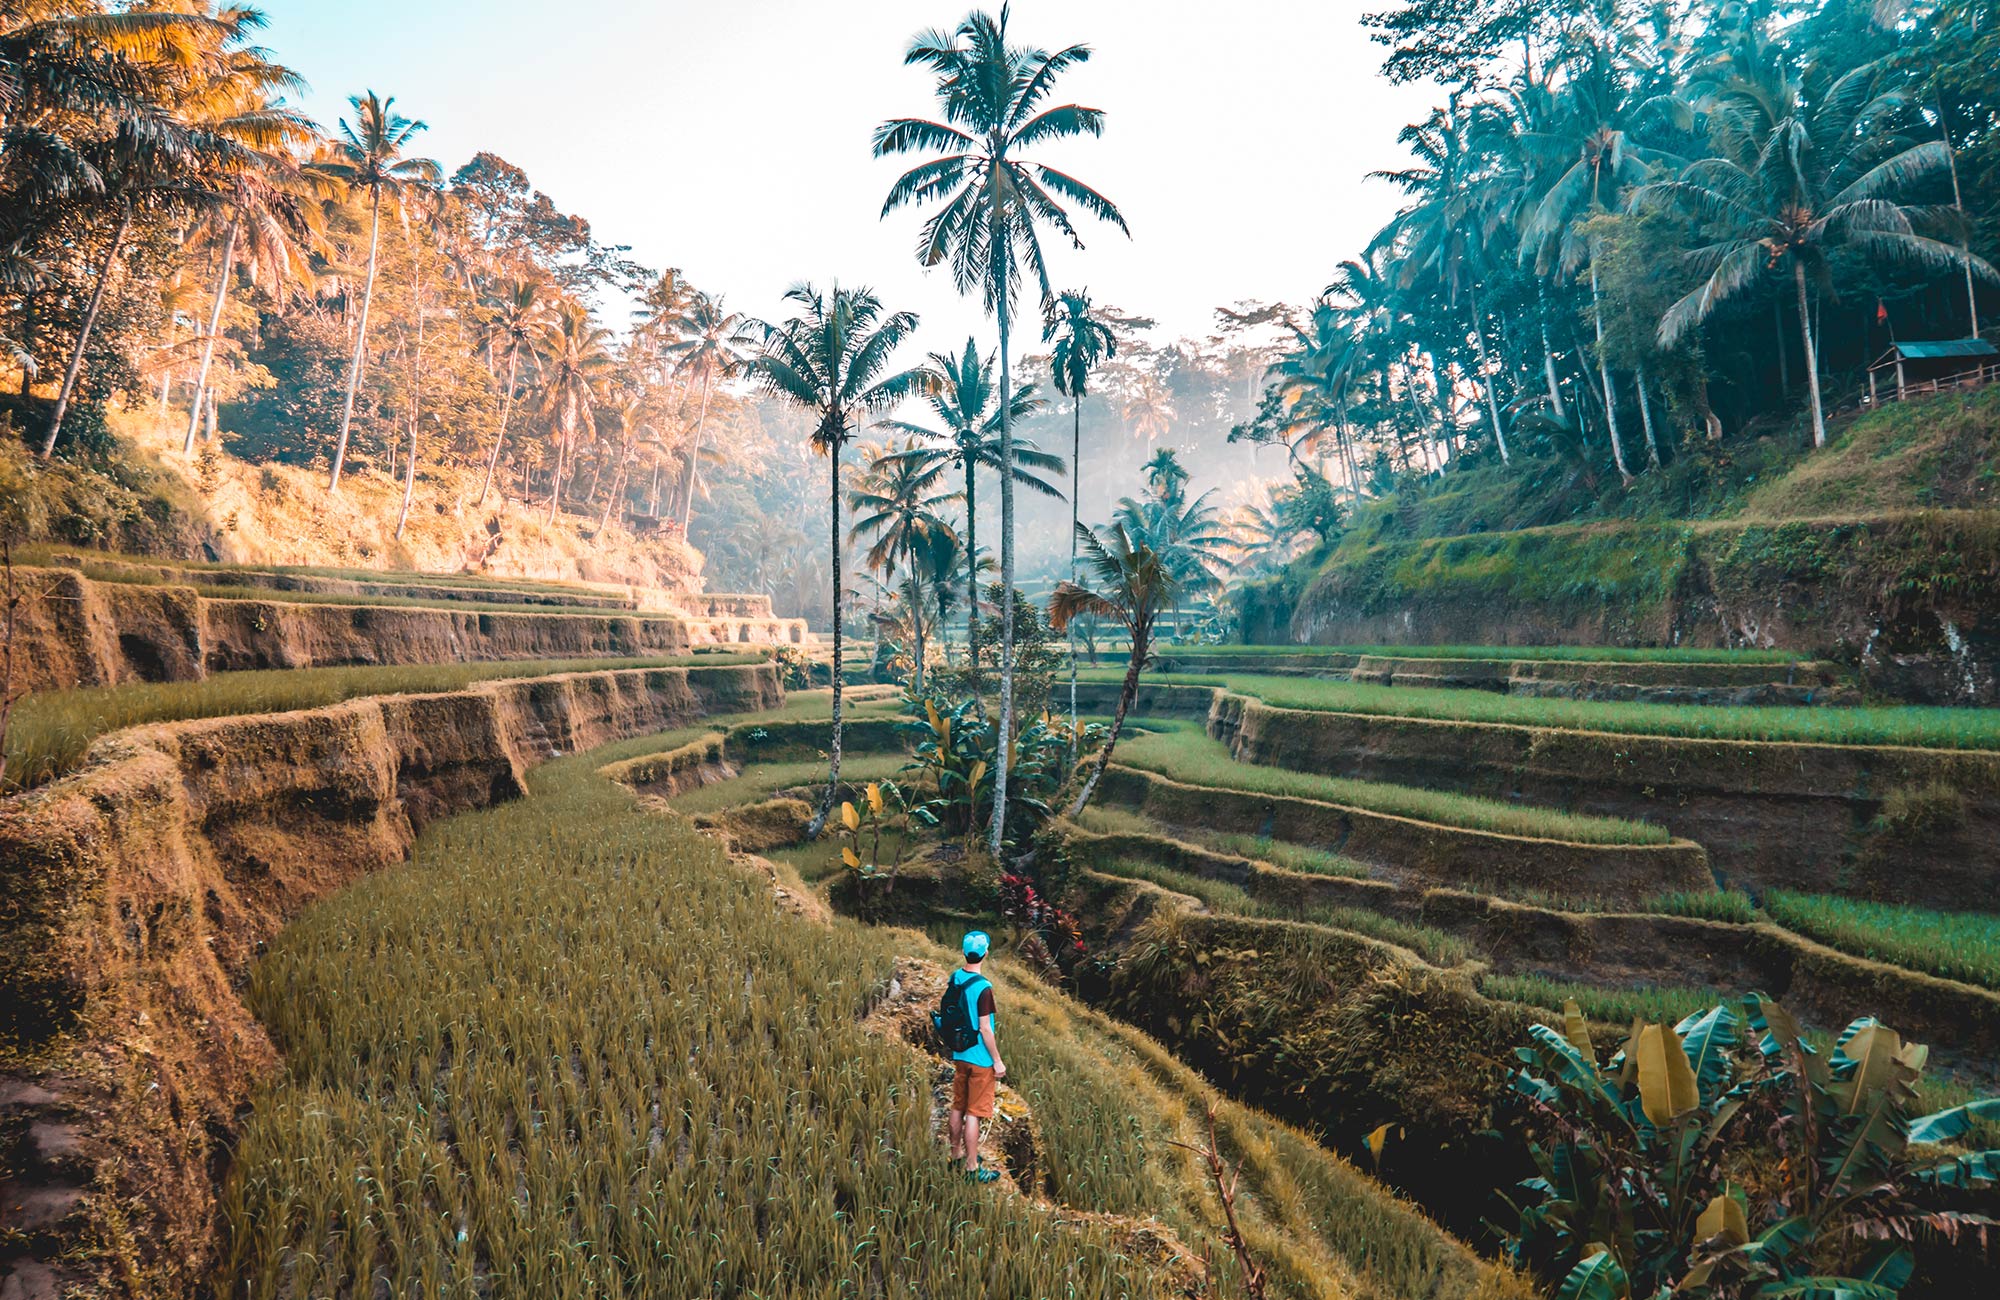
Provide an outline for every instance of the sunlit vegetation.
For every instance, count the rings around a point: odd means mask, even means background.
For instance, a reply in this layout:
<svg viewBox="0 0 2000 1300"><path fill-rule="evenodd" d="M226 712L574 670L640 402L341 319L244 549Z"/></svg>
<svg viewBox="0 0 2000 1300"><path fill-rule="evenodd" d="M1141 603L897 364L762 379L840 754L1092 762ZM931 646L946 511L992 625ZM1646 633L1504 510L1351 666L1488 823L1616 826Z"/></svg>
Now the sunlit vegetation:
<svg viewBox="0 0 2000 1300"><path fill-rule="evenodd" d="M1480 980L1481 991L1492 999L1525 1003L1560 1015L1566 1002L1575 1001L1586 1017L1609 1025L1628 1026L1635 1020L1675 1023L1722 1000L1726 995L1711 988L1657 987L1622 988L1529 975L1485 975Z"/></svg>
<svg viewBox="0 0 2000 1300"><path fill-rule="evenodd" d="M1624 663L1787 664L1799 661L1800 655L1780 650L1679 647L1571 646L1426 646L1380 645L1361 646L1196 644L1175 646L1171 653L1177 658L1260 656L1370 655L1394 658L1454 660L1497 660Z"/></svg>
<svg viewBox="0 0 2000 1300"><path fill-rule="evenodd" d="M2000 916L1984 913L1952 913L1832 896L1773 890L1763 897L1764 908L1776 921L1800 933L1856 955L2000 990Z"/></svg>
<svg viewBox="0 0 2000 1300"><path fill-rule="evenodd" d="M1395 816L1517 836L1595 844L1665 844L1671 839L1665 828L1625 819L1594 817L1385 783L1352 780L1237 762L1224 744L1208 737L1198 724L1155 720L1152 733L1133 738L1118 751L1119 764L1157 773L1184 784L1276 794L1346 805Z"/></svg>
<svg viewBox="0 0 2000 1300"><path fill-rule="evenodd" d="M256 714L320 707L363 696L452 691L482 681L623 669L760 662L762 653L489 662L434 665L374 666L249 671L221 674L196 682L142 683L25 695L15 706L6 736L8 783L13 789L37 786L78 768L94 740L110 731L150 723Z"/></svg>
<svg viewBox="0 0 2000 1300"><path fill-rule="evenodd" d="M1909 706L1818 708L1684 705L1524 697L1434 688L1394 687L1320 679L1227 673L1219 675L1160 674L1151 680L1223 686L1280 708L1704 739L1859 745L1893 745L1949 749L2000 749L2000 710ZM1109 680L1108 670L1085 672L1095 680Z"/></svg>
<svg viewBox="0 0 2000 1300"><path fill-rule="evenodd" d="M1199 827L1174 827L1174 837L1224 853L1259 860L1289 870L1310 874L1361 878L1369 875L1369 867L1328 851L1266 837L1233 832L1222 832ZM1075 820L1087 829L1100 832L1157 835L1163 830L1156 822L1122 809L1098 805L1085 809Z"/></svg>

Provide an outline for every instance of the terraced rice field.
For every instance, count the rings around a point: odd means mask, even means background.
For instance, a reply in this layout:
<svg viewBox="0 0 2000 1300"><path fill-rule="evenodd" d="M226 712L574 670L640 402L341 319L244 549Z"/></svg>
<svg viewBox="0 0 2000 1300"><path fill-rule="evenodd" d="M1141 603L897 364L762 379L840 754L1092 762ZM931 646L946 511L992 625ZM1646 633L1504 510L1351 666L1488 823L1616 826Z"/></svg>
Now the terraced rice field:
<svg viewBox="0 0 2000 1300"><path fill-rule="evenodd" d="M672 666L761 662L767 656L759 650L643 658L623 657L396 666L392 665L234 672L191 682L141 683L30 694L16 704L6 736L8 790L31 788L77 769L93 741L110 731L149 723L245 715L319 707L369 695L411 694L455 690L482 681L548 676L566 673Z"/></svg>
<svg viewBox="0 0 2000 1300"><path fill-rule="evenodd" d="M254 1298L337 1293L521 1296L604 1294L706 1295L1153 1296L1173 1290L1159 1229L1211 1261L1220 1294L1241 1287L1203 1171L1188 1150L1211 1103L1226 1157L1244 1166L1239 1209L1250 1245L1284 1296L1526 1297L1529 1293L1299 1133L1224 1101L1148 1040L1062 998L1004 960L998 972L1016 1088L1032 1116L1038 1170L1022 1196L970 1187L947 1168L936 1140L928 1067L860 1026L912 934L795 917L773 907L767 885L680 819L647 813L595 769L686 741L693 728L559 760L532 774L532 798L431 826L412 860L309 910L255 967L250 996L285 1051L284 1075L249 1117L226 1189L228 1289ZM946 953L918 942L918 956L944 963Z"/></svg>
<svg viewBox="0 0 2000 1300"><path fill-rule="evenodd" d="M1176 658L1264 656L1309 657L1315 655L1368 655L1410 659L1458 659L1573 662L1724 664L1786 664L1800 661L1801 655L1783 650L1680 647L1502 646L1421 646L1248 645L1176 646L1167 652Z"/></svg>
<svg viewBox="0 0 2000 1300"><path fill-rule="evenodd" d="M1148 720L1146 733L1121 742L1114 752L1115 763L1157 773L1183 783L1297 797L1350 806L1415 820L1528 837L1591 844L1665 844L1672 838L1663 828L1631 820L1585 816L1392 784L1344 779L1236 762L1225 744L1207 736L1202 724L1177 720Z"/></svg>
<svg viewBox="0 0 2000 1300"><path fill-rule="evenodd" d="M1844 952L2000 990L2000 915L1984 913L1952 913L1830 896L1772 891L1763 898L1764 909L1781 924Z"/></svg>
<svg viewBox="0 0 2000 1300"><path fill-rule="evenodd" d="M1905 706L1822 709L1615 702L1513 696L1435 688L1375 685L1319 679L1230 673L1148 675L1149 682L1221 687L1260 699L1273 707L1449 721L1496 723L1584 731L1707 739L1984 750L2000 749L2000 710ZM1122 675L1104 668L1083 673L1091 681L1115 681Z"/></svg>

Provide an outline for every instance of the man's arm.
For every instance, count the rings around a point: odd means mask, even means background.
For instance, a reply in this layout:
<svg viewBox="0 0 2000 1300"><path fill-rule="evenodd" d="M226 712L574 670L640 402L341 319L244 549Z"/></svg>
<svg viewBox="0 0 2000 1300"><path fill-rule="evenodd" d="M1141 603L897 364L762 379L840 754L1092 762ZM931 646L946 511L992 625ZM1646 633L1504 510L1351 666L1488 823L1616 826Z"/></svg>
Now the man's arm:
<svg viewBox="0 0 2000 1300"><path fill-rule="evenodd" d="M1005 1077L1007 1070L997 1045L993 1016L988 1014L981 1017L980 1034L984 1045L992 1061L996 1079Z"/></svg>

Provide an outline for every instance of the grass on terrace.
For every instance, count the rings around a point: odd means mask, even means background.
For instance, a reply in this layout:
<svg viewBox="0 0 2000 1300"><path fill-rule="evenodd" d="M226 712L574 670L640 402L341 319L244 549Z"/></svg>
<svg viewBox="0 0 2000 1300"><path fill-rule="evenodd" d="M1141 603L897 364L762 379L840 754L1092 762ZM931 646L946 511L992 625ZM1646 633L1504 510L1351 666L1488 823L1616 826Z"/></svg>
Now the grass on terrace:
<svg viewBox="0 0 2000 1300"><path fill-rule="evenodd" d="M1169 827L1124 809L1092 805L1077 820L1087 830L1103 833L1129 833L1153 836L1167 836L1219 852L1257 860L1288 870L1308 874L1366 878L1372 873L1367 865L1328 851L1261 836L1195 827Z"/></svg>
<svg viewBox="0 0 2000 1300"><path fill-rule="evenodd" d="M1121 741L1114 753L1114 763L1157 773L1181 783L1318 800L1426 822L1513 835L1581 843L1633 845L1666 844L1671 838L1665 829L1644 822L1579 815L1400 785L1344 779L1236 761L1225 744L1206 735L1202 725L1186 720L1147 720L1148 732Z"/></svg>
<svg viewBox="0 0 2000 1300"><path fill-rule="evenodd" d="M649 816L594 769L726 725L726 721L556 761L531 774L532 797L427 827L409 865L381 873L314 907L283 933L253 971L250 998L283 1050L284 1072L246 1121L226 1188L223 1275L250 1300L347 1290L361 1277L388 1294L685 1295L1167 1296L1169 1283L1105 1218L1052 1214L952 1175L933 1132L933 1090L915 1058L858 1027L900 952L948 963L950 956L911 931L813 923L775 910L765 888L677 817ZM1015 1084L1035 1112L1052 1199L1075 1210L1158 1219L1215 1262L1219 1294L1241 1290L1203 1169L1171 1142L1193 1140L1214 1093L1149 1040L1050 992L1002 958L997 964ZM1224 1155L1244 1165L1240 1206L1253 1252L1272 1269L1274 1296L1502 1299L1529 1295L1346 1164L1292 1130L1225 1101L1217 1106Z"/></svg>
<svg viewBox="0 0 2000 1300"><path fill-rule="evenodd" d="M1779 924L1847 953L1990 988L2000 989L2000 915L1981 913L1947 913L1906 906L1773 890L1764 896L1764 908Z"/></svg>
<svg viewBox="0 0 2000 1300"><path fill-rule="evenodd" d="M307 709L370 695L411 694L457 690L481 681L595 671L689 665L720 665L761 662L764 653L710 653L646 658L615 657L394 666L365 666L232 672L194 682L142 683L29 694L15 706L6 738L8 764L6 792L41 785L80 767L92 742L110 731L150 723Z"/></svg>
<svg viewBox="0 0 2000 1300"><path fill-rule="evenodd" d="M1280 708L1684 738L1861 745L1887 745L1976 750L2000 749L2000 710L1911 706L1831 708L1753 707L1609 702L1513 696L1474 691L1365 684L1320 679L1232 673L1209 675L1148 673L1146 682L1222 686ZM1117 681L1123 670L1097 669L1082 674L1093 681Z"/></svg>
<svg viewBox="0 0 2000 1300"><path fill-rule="evenodd" d="M1518 646L1288 645L1221 645L1162 646L1160 653L1168 657L1252 657L1271 656L1358 655L1410 659L1614 662L1627 663L1751 664L1793 664L1809 658L1790 651L1774 650L1682 647Z"/></svg>

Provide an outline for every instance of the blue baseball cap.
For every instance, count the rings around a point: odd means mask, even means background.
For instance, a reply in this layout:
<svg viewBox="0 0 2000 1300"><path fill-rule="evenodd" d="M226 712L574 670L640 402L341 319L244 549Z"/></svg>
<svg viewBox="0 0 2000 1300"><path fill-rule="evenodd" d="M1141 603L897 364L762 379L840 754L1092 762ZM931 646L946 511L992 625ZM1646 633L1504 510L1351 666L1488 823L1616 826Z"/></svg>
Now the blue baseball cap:
<svg viewBox="0 0 2000 1300"><path fill-rule="evenodd" d="M966 933L962 941L962 951L967 958L982 959L988 954L990 946L990 938L985 932L976 930Z"/></svg>

